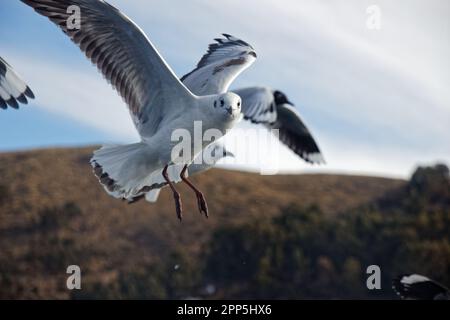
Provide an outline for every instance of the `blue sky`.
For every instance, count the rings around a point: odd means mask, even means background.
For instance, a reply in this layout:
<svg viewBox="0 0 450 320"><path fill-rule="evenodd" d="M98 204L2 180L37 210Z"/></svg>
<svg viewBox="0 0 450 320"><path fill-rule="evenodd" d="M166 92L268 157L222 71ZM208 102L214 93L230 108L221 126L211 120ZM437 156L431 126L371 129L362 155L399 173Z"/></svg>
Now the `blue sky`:
<svg viewBox="0 0 450 320"><path fill-rule="evenodd" d="M283 147L278 157L283 167L288 172L346 172L406 177L417 164L444 161L450 164L450 63L450 24L448 17L450 2L445 0L426 0L372 1L359 0L311 1L283 0L213 1L203 0L179 1L115 0L110 2L124 12L140 26L179 76L189 71L199 59L212 39L225 31L251 43L258 53L258 59L232 86L267 85L284 91L295 104L319 143L327 161L327 166L310 168ZM127 143L138 139L124 104L93 66L59 29L17 0L0 1L0 53L27 81L36 94L36 101L18 111L10 110L0 113L0 151L56 146L69 146L116 142ZM366 28L367 6L377 4L381 10L381 29L374 31Z"/></svg>

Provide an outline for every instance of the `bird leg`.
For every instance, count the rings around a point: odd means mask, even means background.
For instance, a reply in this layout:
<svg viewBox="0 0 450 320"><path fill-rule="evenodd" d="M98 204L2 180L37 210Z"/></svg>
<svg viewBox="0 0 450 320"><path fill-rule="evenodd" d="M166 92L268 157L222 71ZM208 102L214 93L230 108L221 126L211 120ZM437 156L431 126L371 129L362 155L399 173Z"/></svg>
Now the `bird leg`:
<svg viewBox="0 0 450 320"><path fill-rule="evenodd" d="M201 214L202 214L203 212L208 219L208 209L206 201L204 196L202 192L195 187L187 178L186 175L187 166L186 164L181 172L180 177L184 183L185 182L195 193L197 198L198 207Z"/></svg>
<svg viewBox="0 0 450 320"><path fill-rule="evenodd" d="M162 174L164 178L170 187L173 193L174 201L175 199L176 210L177 216L180 221L182 221L182 204L179 192L176 190L172 182L172 180L171 182L167 173L168 165L166 165L163 170Z"/></svg>

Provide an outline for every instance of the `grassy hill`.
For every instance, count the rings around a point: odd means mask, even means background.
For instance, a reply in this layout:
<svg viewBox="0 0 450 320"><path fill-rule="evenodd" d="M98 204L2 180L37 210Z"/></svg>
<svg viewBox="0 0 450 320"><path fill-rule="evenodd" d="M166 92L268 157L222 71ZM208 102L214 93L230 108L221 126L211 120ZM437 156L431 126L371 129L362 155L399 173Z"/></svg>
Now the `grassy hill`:
<svg viewBox="0 0 450 320"><path fill-rule="evenodd" d="M276 218L289 207L308 208L313 205L329 219L376 201L405 187L406 181L370 177L329 175L291 175L269 176L215 169L191 179L206 193L211 216L207 220L197 212L195 197L187 187L178 185L186 208L182 224L176 218L172 196L168 190L163 191L157 204L150 204L144 201L131 205L109 197L103 190L92 173L89 160L93 148L77 149L56 149L0 154L0 298L22 298L125 297L163 298L202 294L199 284L188 284L199 280L194 277L197 260L202 258L218 228L237 228ZM66 289L66 267L70 264L80 265L82 272L82 290L77 294ZM116 288L133 281L140 283L145 279L144 287ZM167 286L160 281L160 277L167 280ZM199 288L191 293L192 287ZM119 296L113 292L122 292Z"/></svg>

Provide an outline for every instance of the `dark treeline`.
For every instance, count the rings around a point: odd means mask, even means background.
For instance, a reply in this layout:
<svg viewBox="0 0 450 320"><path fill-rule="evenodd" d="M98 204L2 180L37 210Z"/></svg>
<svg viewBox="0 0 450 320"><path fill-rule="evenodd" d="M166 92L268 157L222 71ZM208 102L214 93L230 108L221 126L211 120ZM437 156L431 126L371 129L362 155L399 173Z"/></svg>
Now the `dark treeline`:
<svg viewBox="0 0 450 320"><path fill-rule="evenodd" d="M275 218L249 222L242 226L218 228L200 258L187 256L181 251L173 253L165 262L138 269L134 272L121 274L119 281L110 287L92 287L77 293L74 297L97 298L184 298L188 297L213 298L254 298L299 299L396 298L390 286L392 278L399 274L413 272L428 275L445 284L450 284L450 181L448 168L442 165L433 167L419 168L413 175L407 186L365 206L331 217L326 217L316 205L307 208L287 207L281 215ZM366 267L374 264L380 266L382 274L382 290L369 291L366 286Z"/></svg>

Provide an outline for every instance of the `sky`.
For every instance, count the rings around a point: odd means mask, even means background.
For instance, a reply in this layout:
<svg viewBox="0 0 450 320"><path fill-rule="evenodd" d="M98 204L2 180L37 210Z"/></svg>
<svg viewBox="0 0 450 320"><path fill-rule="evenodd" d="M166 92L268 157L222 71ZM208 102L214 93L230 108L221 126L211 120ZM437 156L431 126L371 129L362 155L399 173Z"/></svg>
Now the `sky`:
<svg viewBox="0 0 450 320"><path fill-rule="evenodd" d="M139 0L109 0L140 26L179 77L192 69L213 39L224 33L232 34L252 44L258 55L257 61L234 82L232 88L259 85L269 86L283 91L295 105L318 142L326 160L326 165L312 167L303 162L284 146L271 144L264 151L263 163L240 165L240 169L258 170L260 165L278 164L282 172L297 173L322 173L334 172L407 178L417 165L450 162L450 31L450 2L446 0L400 0L396 1L334 0L251 0L243 1L173 0L161 1ZM0 55L8 61L33 89L37 99L18 110L0 111L0 152L59 146L78 146L107 143L132 143L139 139L124 103L74 44L54 25L18 0L0 1ZM366 10L375 4L380 12L379 29L370 29L366 23L372 16ZM253 154L261 147L255 142L249 148ZM241 123L242 128L250 127Z"/></svg>

